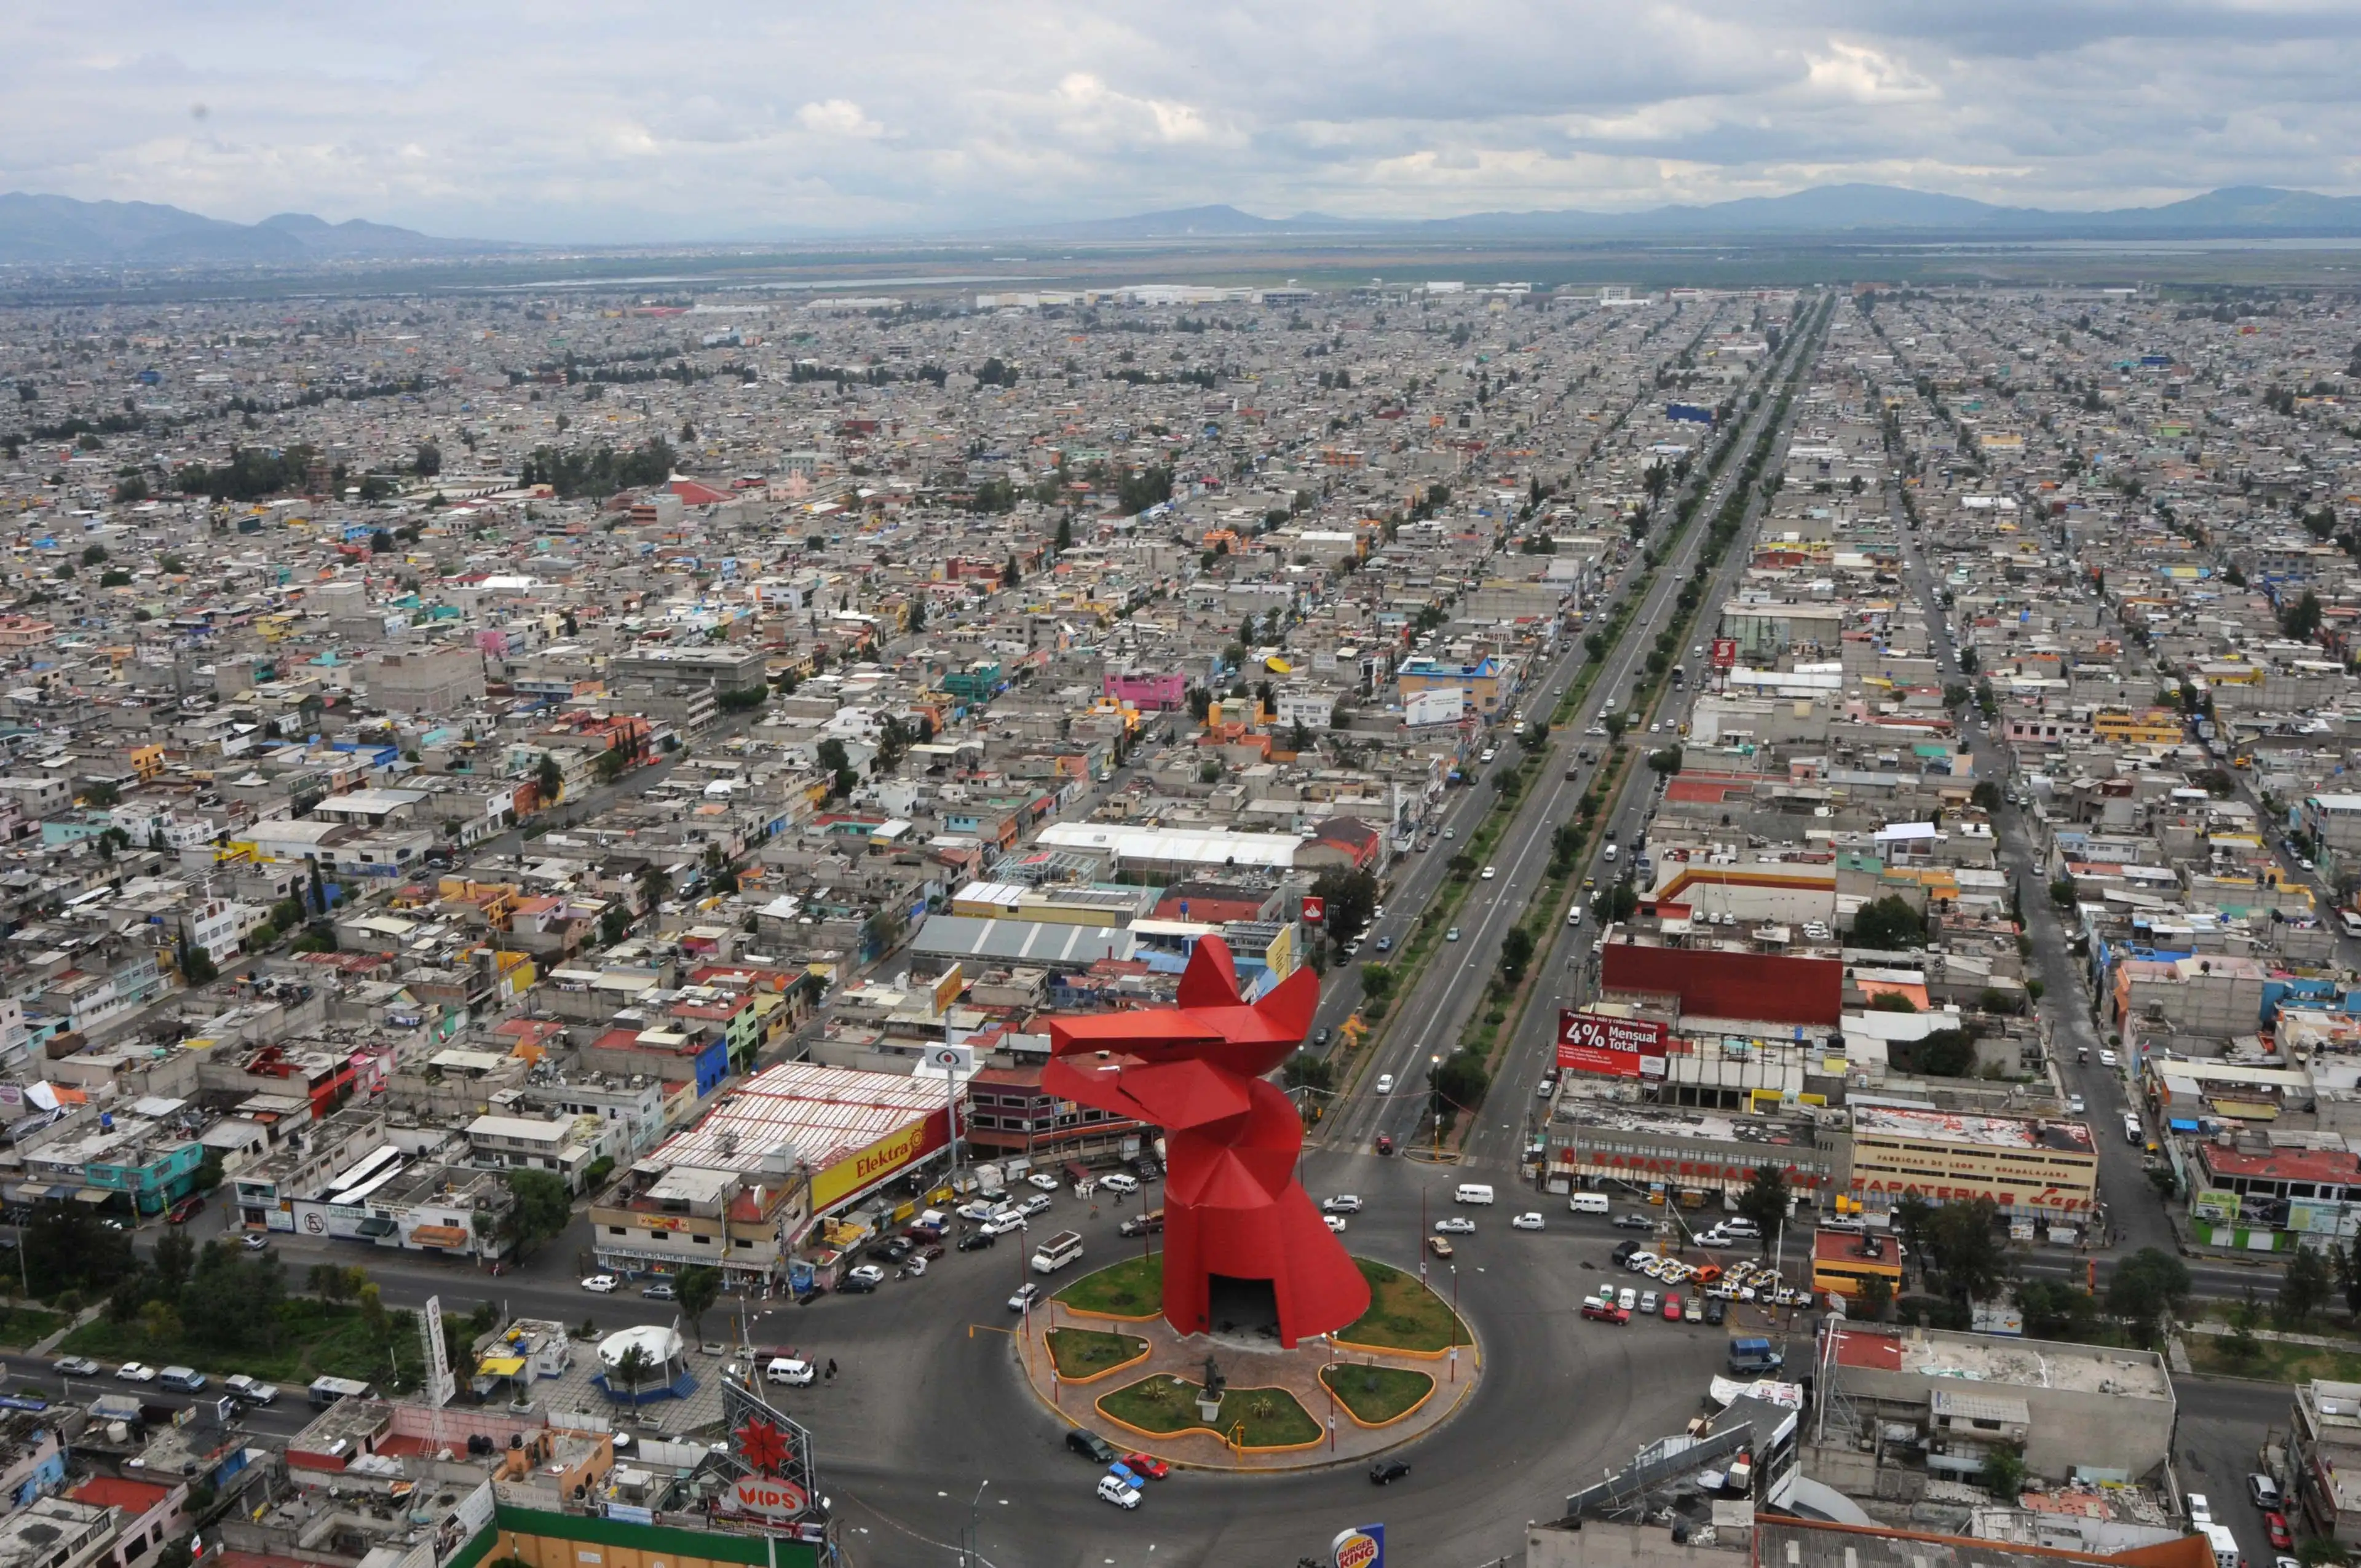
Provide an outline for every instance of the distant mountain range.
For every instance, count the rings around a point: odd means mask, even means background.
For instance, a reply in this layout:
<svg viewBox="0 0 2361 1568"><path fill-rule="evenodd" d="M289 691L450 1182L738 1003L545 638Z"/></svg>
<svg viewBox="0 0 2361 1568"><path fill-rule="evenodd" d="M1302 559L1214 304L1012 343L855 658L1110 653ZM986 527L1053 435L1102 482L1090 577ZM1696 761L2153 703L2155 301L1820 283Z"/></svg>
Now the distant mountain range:
<svg viewBox="0 0 2361 1568"><path fill-rule="evenodd" d="M1610 214L1576 209L1480 213L1431 220L1352 220L1313 212L1274 220L1219 204L1000 232L1082 240L1166 239L1366 236L1392 238L1452 236L1583 240L1625 238L1912 234L1993 238L2159 237L2320 237L2361 236L2361 200L2267 187L2230 187L2165 205L2081 212L2004 206L1892 186L1857 183L1817 187L1783 196Z"/></svg>
<svg viewBox="0 0 2361 1568"><path fill-rule="evenodd" d="M2006 206L1892 186L1857 183L1815 187L1783 196L1610 214L1576 209L1481 213L1429 220L1347 219L1315 212L1268 219L1222 204L1105 219L969 231L970 236L1095 242L1311 238L1399 240L1484 238L1536 241L1878 237L2029 239L2109 238L2295 238L2361 236L2361 199L2267 187L2230 187L2161 206L2078 212ZM357 219L335 225L305 214L282 214L251 225L213 219L170 205L0 193L0 265L242 266L452 258L525 249L505 242L446 238Z"/></svg>
<svg viewBox="0 0 2361 1568"><path fill-rule="evenodd" d="M310 262L451 257L513 248L491 242L439 238L402 228L355 220L335 225L307 214L282 214L249 225L213 219L169 205L144 203L83 202L62 196L0 193L0 264L166 266L265 264L301 266Z"/></svg>

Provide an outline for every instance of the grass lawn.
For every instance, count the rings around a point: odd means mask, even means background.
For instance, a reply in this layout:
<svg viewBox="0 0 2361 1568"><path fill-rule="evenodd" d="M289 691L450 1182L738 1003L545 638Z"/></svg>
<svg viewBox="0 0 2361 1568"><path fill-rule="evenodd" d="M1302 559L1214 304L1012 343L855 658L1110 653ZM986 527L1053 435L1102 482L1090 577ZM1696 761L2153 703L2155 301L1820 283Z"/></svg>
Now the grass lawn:
<svg viewBox="0 0 2361 1568"><path fill-rule="evenodd" d="M357 1308L298 1298L280 1304L274 1332L267 1343L258 1335L252 1349L218 1349L192 1340L185 1331L160 1338L149 1335L137 1321L121 1324L101 1318L76 1330L61 1343L60 1354L83 1354L111 1365L134 1359L157 1366L181 1365L221 1376L240 1372L288 1386L302 1385L324 1374L383 1383L390 1371L385 1351L376 1348ZM391 1350L400 1362L403 1387L416 1387L422 1373L420 1337L414 1326L392 1331Z"/></svg>
<svg viewBox="0 0 2361 1568"><path fill-rule="evenodd" d="M1434 1387L1433 1379L1424 1373L1403 1369L1340 1363L1322 1369L1322 1379L1337 1399L1362 1421L1375 1424L1392 1420L1418 1404Z"/></svg>
<svg viewBox="0 0 2361 1568"><path fill-rule="evenodd" d="M35 1308L16 1306L0 1306L0 1345L21 1349L31 1345L63 1328L68 1321L64 1314Z"/></svg>
<svg viewBox="0 0 2361 1568"><path fill-rule="evenodd" d="M1335 1334L1339 1340L1385 1348L1433 1352L1472 1343L1472 1338L1446 1301L1410 1274L1366 1258L1354 1259L1370 1286L1372 1299L1369 1310L1359 1320Z"/></svg>
<svg viewBox="0 0 2361 1568"><path fill-rule="evenodd" d="M1218 1434L1226 1437L1243 1422L1239 1441L1246 1447L1274 1447L1310 1442L1323 1436L1323 1429L1289 1392L1277 1388L1229 1388L1224 1393ZM1159 1374L1111 1392L1096 1402L1106 1413L1135 1428L1162 1434L1208 1429L1197 1411L1198 1386Z"/></svg>
<svg viewBox="0 0 2361 1568"><path fill-rule="evenodd" d="M1162 1263L1160 1253L1129 1259L1083 1277L1056 1293L1054 1299L1074 1309L1130 1317L1146 1317L1161 1310Z"/></svg>
<svg viewBox="0 0 2361 1568"><path fill-rule="evenodd" d="M2317 1377L2338 1381L2361 1381L2361 1349L2347 1351L2256 1339L2252 1354L2241 1356L2227 1349L2228 1341L2223 1336L2192 1333L2182 1336L2194 1372L2240 1376L2296 1385Z"/></svg>
<svg viewBox="0 0 2361 1568"><path fill-rule="evenodd" d="M1061 1328L1052 1331L1047 1338L1054 1363L1060 1375L1070 1379L1090 1376L1133 1360L1146 1350L1146 1341L1132 1336L1076 1328Z"/></svg>

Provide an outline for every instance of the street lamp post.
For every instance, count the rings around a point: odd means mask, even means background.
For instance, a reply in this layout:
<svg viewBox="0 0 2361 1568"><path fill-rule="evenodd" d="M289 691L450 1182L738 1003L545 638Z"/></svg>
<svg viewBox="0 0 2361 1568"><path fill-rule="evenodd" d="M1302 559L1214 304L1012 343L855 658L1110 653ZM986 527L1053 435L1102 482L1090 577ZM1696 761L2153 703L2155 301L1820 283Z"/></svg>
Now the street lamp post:
<svg viewBox="0 0 2361 1568"><path fill-rule="evenodd" d="M977 1555L979 1528L978 1511L982 1496L990 1484L986 1477L980 1484L971 1504L971 1514L966 1539L961 1554L962 1568L968 1568L972 1557Z"/></svg>
<svg viewBox="0 0 2361 1568"><path fill-rule="evenodd" d="M1440 1110L1442 1100L1439 1083L1440 1054L1430 1053L1430 1114L1433 1126L1433 1153L1439 1162L1440 1144Z"/></svg>

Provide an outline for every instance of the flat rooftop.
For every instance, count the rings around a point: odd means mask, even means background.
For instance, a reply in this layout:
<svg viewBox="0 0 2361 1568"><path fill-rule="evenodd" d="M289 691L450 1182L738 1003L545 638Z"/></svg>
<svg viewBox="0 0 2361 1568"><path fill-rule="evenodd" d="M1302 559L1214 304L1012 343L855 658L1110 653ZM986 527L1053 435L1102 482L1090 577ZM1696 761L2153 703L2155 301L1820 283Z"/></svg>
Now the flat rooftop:
<svg viewBox="0 0 2361 1568"><path fill-rule="evenodd" d="M1854 1106L1852 1113L1855 1135L1866 1133L2001 1148L2044 1149L2094 1152L2093 1139L2086 1124L2044 1119L1997 1117L1883 1106Z"/></svg>
<svg viewBox="0 0 2361 1568"><path fill-rule="evenodd" d="M1839 1331L1838 1364L1870 1371L1900 1372L2012 1387L2055 1389L2170 1403L2174 1398L2164 1360L2155 1353L1933 1330L1884 1332L1855 1327Z"/></svg>

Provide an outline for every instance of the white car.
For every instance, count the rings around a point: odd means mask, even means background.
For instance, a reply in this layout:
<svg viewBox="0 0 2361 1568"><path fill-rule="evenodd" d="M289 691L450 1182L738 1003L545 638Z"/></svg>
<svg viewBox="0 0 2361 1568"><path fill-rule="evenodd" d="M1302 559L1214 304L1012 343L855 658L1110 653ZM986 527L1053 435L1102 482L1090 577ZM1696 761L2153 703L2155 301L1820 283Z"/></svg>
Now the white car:
<svg viewBox="0 0 2361 1568"><path fill-rule="evenodd" d="M1626 1286L1620 1290L1617 1303L1623 1311L1631 1312L1636 1310L1638 1299L1637 1288Z"/></svg>
<svg viewBox="0 0 2361 1568"><path fill-rule="evenodd" d="M1390 1073L1379 1074L1375 1085L1375 1093L1381 1095L1389 1094L1393 1090L1395 1083L1394 1076Z"/></svg>
<svg viewBox="0 0 2361 1568"><path fill-rule="evenodd" d="M608 1274L597 1274L580 1280L581 1288L594 1293L604 1294L612 1293L619 1288L620 1282L617 1277Z"/></svg>
<svg viewBox="0 0 2361 1568"><path fill-rule="evenodd" d="M1446 929L1445 938L1447 941L1455 943L1460 940L1460 928L1455 926Z"/></svg>
<svg viewBox="0 0 2361 1568"><path fill-rule="evenodd" d="M1515 1216L1511 1221L1511 1227L1520 1230L1540 1231L1544 1228L1543 1215L1537 1212L1527 1212Z"/></svg>
<svg viewBox="0 0 2361 1568"><path fill-rule="evenodd" d="M126 1363L119 1366L114 1375L116 1379L131 1383L143 1384L155 1381L158 1376L157 1368L134 1361Z"/></svg>
<svg viewBox="0 0 2361 1568"><path fill-rule="evenodd" d="M860 1281L873 1287L884 1282L885 1276L884 1268L876 1265L862 1265L849 1270L847 1279Z"/></svg>
<svg viewBox="0 0 2361 1568"><path fill-rule="evenodd" d="M1476 1234L1477 1227L1475 1222L1464 1217L1453 1216L1435 1222L1433 1231L1439 1234Z"/></svg>
<svg viewBox="0 0 2361 1568"><path fill-rule="evenodd" d="M1128 1510L1137 1508L1141 1499L1141 1494L1138 1489L1128 1486L1113 1474L1101 1476L1096 1488L1096 1496L1102 1500Z"/></svg>
<svg viewBox="0 0 2361 1568"><path fill-rule="evenodd" d="M1481 871L1481 880L1494 880L1496 876L1496 867L1488 864Z"/></svg>
<svg viewBox="0 0 2361 1568"><path fill-rule="evenodd" d="M1323 1223L1331 1233L1343 1234L1347 1228L1347 1221L1343 1217L1333 1213L1323 1215Z"/></svg>
<svg viewBox="0 0 2361 1568"><path fill-rule="evenodd" d="M2112 1068L2117 1065L2117 1058L2116 1054L2113 1049L2103 1048L2099 1053L2100 1062L2103 1066Z"/></svg>
<svg viewBox="0 0 2361 1568"><path fill-rule="evenodd" d="M1370 916L1370 922L1374 924L1384 919L1386 916L1386 908L1384 905L1380 904L1374 906Z"/></svg>
<svg viewBox="0 0 2361 1568"><path fill-rule="evenodd" d="M1055 1192L1060 1184L1057 1178L1045 1172L1034 1172L1026 1179L1033 1186L1046 1192Z"/></svg>
<svg viewBox="0 0 2361 1568"><path fill-rule="evenodd" d="M1360 1212L1365 1206L1363 1201L1358 1195L1350 1193L1339 1193L1324 1201L1322 1205L1323 1212L1335 1214L1351 1214Z"/></svg>
<svg viewBox="0 0 2361 1568"><path fill-rule="evenodd" d="M779 1357L770 1361L765 1370L764 1378L767 1383L794 1387L809 1387L815 1381L815 1369L810 1363L796 1358Z"/></svg>
<svg viewBox="0 0 2361 1568"><path fill-rule="evenodd" d="M1137 1178L1126 1173L1118 1171L1108 1174L1099 1179L1099 1185L1113 1192L1127 1195L1139 1191L1139 1183Z"/></svg>
<svg viewBox="0 0 2361 1568"><path fill-rule="evenodd" d="M1053 1206L1052 1201L1047 1193L1037 1193L1028 1197L1017 1205L1016 1213L1021 1216L1026 1217L1046 1212Z"/></svg>
<svg viewBox="0 0 2361 1568"><path fill-rule="evenodd" d="M2083 1113L2086 1108L2084 1097L2079 1094L2069 1095L2068 1107L2070 1113Z"/></svg>
<svg viewBox="0 0 2361 1568"><path fill-rule="evenodd" d="M1007 1300L1007 1309L1013 1312L1025 1312L1042 1294L1040 1286L1036 1283L1028 1282L1020 1287Z"/></svg>
<svg viewBox="0 0 2361 1568"><path fill-rule="evenodd" d="M1009 1213L998 1216L986 1222L979 1228L983 1233L996 1236L1028 1229L1027 1219L1021 1214Z"/></svg>

